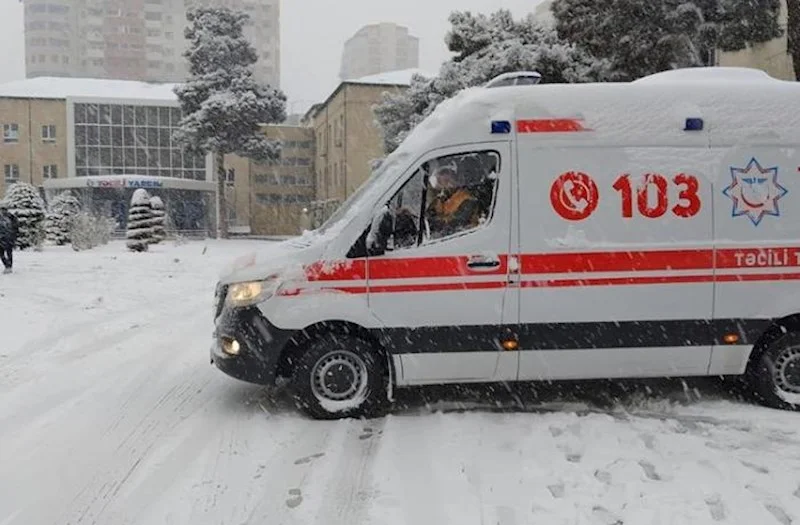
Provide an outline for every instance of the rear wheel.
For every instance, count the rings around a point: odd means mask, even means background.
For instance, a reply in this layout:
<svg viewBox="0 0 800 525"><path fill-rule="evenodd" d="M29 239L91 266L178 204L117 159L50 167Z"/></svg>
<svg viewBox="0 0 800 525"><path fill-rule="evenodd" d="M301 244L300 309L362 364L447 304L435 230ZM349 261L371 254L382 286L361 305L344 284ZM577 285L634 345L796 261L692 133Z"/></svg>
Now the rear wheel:
<svg viewBox="0 0 800 525"><path fill-rule="evenodd" d="M761 355L751 373L751 382L760 401L769 406L782 409L800 411L800 333L787 333L771 344Z"/></svg>
<svg viewBox="0 0 800 525"><path fill-rule="evenodd" d="M384 414L388 406L386 365L380 351L366 340L348 335L329 333L312 340L298 360L292 379L293 396L298 407L311 417L318 419L336 419L352 417L376 417Z"/></svg>

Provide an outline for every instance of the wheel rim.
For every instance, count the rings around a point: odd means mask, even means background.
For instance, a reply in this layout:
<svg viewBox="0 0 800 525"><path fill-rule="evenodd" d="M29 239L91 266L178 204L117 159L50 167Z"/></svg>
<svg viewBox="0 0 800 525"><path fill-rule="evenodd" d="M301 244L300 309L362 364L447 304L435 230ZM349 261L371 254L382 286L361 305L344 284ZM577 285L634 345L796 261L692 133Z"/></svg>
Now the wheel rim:
<svg viewBox="0 0 800 525"><path fill-rule="evenodd" d="M774 360L774 377L776 386L782 391L793 394L800 394L800 347L793 347L785 350Z"/></svg>
<svg viewBox="0 0 800 525"><path fill-rule="evenodd" d="M311 376L312 392L319 401L330 401L337 402L354 400L362 395L366 388L368 372L366 364L362 358L350 352L344 351L336 351L327 354L318 360L314 366Z"/></svg>

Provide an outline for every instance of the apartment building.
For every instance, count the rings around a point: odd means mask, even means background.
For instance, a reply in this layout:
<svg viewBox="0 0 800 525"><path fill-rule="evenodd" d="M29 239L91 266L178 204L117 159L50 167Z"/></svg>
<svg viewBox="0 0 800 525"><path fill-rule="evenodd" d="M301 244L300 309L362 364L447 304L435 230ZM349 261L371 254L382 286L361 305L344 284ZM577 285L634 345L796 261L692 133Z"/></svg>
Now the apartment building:
<svg viewBox="0 0 800 525"><path fill-rule="evenodd" d="M318 202L341 203L369 177L373 161L385 157L383 140L380 130L375 124L373 106L380 102L385 92L406 90L414 73L431 76L415 68L386 74L375 75L342 82L325 101L312 107L304 117L304 123L315 131L316 153L314 165L316 176L316 198Z"/></svg>
<svg viewBox="0 0 800 525"><path fill-rule="evenodd" d="M232 233L249 234L263 236L284 236L301 234L304 225L303 218L304 211L315 198L314 158L315 146L313 129L307 127L279 125L264 126L264 133L269 138L281 141L282 149L280 158L267 163L261 163L232 155L226 157L229 190L227 194L228 220Z"/></svg>
<svg viewBox="0 0 800 525"><path fill-rule="evenodd" d="M419 39L409 34L408 28L391 23L382 23L364 26L345 42L342 58L340 72L340 79L344 81L386 72L410 69L419 67Z"/></svg>
<svg viewBox="0 0 800 525"><path fill-rule="evenodd" d="M182 55L187 45L183 32L186 25L186 10L194 7L220 5L242 10L251 16L251 22L244 32L260 56L254 73L258 80L274 86L280 86L280 67L279 0L25 0L26 69L28 78L46 76L137 80L153 82L180 82L186 78L187 65Z"/></svg>

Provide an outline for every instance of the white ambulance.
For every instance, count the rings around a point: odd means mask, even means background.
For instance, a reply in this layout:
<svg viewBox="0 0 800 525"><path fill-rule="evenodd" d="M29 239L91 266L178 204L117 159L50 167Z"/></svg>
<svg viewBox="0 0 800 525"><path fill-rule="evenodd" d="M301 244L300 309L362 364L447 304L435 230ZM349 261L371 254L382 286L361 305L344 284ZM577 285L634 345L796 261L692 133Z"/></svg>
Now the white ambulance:
<svg viewBox="0 0 800 525"><path fill-rule="evenodd" d="M508 80L465 91L440 105L320 229L240 260L224 274L217 287L212 363L230 376L264 385L285 376L301 408L317 419L377 415L388 407L394 388L432 384L606 378L744 376L759 400L772 407L800 410L800 84L776 80L752 69L703 68L665 72L630 83L546 85Z"/></svg>

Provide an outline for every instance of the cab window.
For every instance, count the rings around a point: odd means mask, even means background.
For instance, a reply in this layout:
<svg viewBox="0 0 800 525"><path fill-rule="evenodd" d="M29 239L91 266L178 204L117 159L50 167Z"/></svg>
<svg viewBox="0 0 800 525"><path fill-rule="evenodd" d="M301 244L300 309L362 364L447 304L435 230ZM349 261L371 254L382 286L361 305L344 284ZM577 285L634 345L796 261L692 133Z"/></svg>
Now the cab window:
<svg viewBox="0 0 800 525"><path fill-rule="evenodd" d="M405 249L449 237L463 234L480 228L490 220L493 213L500 163L499 153L492 151L483 151L439 157L424 163L388 203L384 220L386 238L384 245L386 251Z"/></svg>

